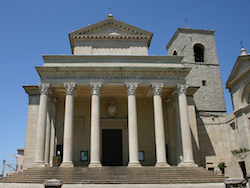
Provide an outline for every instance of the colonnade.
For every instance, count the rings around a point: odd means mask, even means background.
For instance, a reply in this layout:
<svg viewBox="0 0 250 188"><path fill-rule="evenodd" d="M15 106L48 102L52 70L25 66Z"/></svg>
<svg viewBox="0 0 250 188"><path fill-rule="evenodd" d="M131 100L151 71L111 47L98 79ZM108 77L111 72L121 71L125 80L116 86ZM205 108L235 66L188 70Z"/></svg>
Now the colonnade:
<svg viewBox="0 0 250 188"><path fill-rule="evenodd" d="M51 165L52 158L55 150L53 142L55 139L55 125L54 117L55 119L56 102L52 103L53 107L50 113L49 92L50 84L46 83L39 84L40 92L40 99L38 123L37 136L37 144L35 162L35 166L44 166L50 164ZM156 167L166 167L170 165L167 162L166 155L164 121L162 101L161 93L163 87L163 83L152 83L151 88L153 95L154 117L155 133L156 155ZM100 97L101 83L94 83L90 85L92 95L91 96L91 129L90 160L89 167L101 167L101 149L100 130L101 132L100 123ZM139 84L135 83L125 83L128 100L128 132L129 154L129 158L128 167L142 167L139 161L138 148L138 137L136 101L136 90ZM72 83L65 83L64 86L66 90L65 111L63 149L63 161L60 167L70 167L74 166L73 161L73 128L74 92L77 84ZM177 87L178 91L179 111L182 147L184 159L182 163L183 166L197 166L194 162L190 128L187 104L186 91L188 86L184 84L178 84Z"/></svg>

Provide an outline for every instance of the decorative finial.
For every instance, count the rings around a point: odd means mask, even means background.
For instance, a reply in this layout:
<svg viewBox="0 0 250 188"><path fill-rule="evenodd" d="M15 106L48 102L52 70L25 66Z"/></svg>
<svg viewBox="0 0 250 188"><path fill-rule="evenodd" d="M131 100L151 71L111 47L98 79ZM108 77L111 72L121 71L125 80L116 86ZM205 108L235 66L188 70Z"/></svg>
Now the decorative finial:
<svg viewBox="0 0 250 188"><path fill-rule="evenodd" d="M247 55L246 52L245 48L243 46L243 42L244 41L240 40L240 44L242 48L241 49L241 55Z"/></svg>
<svg viewBox="0 0 250 188"><path fill-rule="evenodd" d="M113 18L114 17L112 13L112 8L109 8L109 13L108 18Z"/></svg>
<svg viewBox="0 0 250 188"><path fill-rule="evenodd" d="M183 21L185 21L186 25L186 29L189 29L188 24L189 19L188 21L186 17Z"/></svg>

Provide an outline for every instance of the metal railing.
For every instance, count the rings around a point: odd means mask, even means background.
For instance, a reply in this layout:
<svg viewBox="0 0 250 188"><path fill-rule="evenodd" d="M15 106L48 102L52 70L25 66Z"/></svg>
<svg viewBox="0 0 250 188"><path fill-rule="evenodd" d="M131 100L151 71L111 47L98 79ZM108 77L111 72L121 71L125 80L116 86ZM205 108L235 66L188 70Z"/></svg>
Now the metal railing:
<svg viewBox="0 0 250 188"><path fill-rule="evenodd" d="M17 165L18 164L4 164L3 167L3 172L2 176L5 177L14 173L17 173L18 171L22 171L22 170L30 168L32 163L31 162L29 163L21 163Z"/></svg>

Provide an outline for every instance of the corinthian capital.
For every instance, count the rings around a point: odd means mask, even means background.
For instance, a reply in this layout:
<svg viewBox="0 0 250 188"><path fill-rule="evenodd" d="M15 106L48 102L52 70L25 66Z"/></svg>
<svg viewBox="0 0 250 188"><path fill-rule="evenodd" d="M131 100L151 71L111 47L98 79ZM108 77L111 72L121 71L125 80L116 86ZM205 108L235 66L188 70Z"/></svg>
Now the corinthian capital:
<svg viewBox="0 0 250 188"><path fill-rule="evenodd" d="M43 94L47 95L50 87L50 84L48 83L41 83L37 86L39 86L40 92L42 94Z"/></svg>
<svg viewBox="0 0 250 188"><path fill-rule="evenodd" d="M170 99L169 99L165 100L165 101L167 105L167 107L171 108L172 106L172 102L174 102Z"/></svg>
<svg viewBox="0 0 250 188"><path fill-rule="evenodd" d="M93 83L95 84L90 84L92 95L99 95L101 87L101 83Z"/></svg>
<svg viewBox="0 0 250 188"><path fill-rule="evenodd" d="M66 95L73 95L74 93L75 87L76 89L76 84L74 83L64 83L64 86L66 91Z"/></svg>
<svg viewBox="0 0 250 188"><path fill-rule="evenodd" d="M129 95L135 95L136 89L138 86L138 84L136 83L126 83L126 88L128 96Z"/></svg>
<svg viewBox="0 0 250 188"><path fill-rule="evenodd" d="M189 85L187 84L177 84L178 93L179 95L182 94L186 94L187 89Z"/></svg>
<svg viewBox="0 0 250 188"><path fill-rule="evenodd" d="M153 93L153 95L160 95L162 91L162 89L164 84L162 83L153 83L151 88Z"/></svg>
<svg viewBox="0 0 250 188"><path fill-rule="evenodd" d="M52 104L53 102L52 108L56 108L58 103L58 100L55 96L52 101Z"/></svg>
<svg viewBox="0 0 250 188"><path fill-rule="evenodd" d="M175 90L171 93L170 97L171 96L172 103L173 102L177 102L178 97L177 99L178 95L177 94L177 90Z"/></svg>

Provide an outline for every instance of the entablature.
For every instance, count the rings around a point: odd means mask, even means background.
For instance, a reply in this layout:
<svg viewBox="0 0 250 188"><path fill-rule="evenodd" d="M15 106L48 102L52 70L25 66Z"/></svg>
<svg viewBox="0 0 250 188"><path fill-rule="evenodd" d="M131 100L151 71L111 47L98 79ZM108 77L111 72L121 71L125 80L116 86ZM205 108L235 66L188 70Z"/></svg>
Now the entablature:
<svg viewBox="0 0 250 188"><path fill-rule="evenodd" d="M60 84L65 82L84 83L98 82L108 84L116 84L118 83L123 84L127 82L134 82L142 84L149 84L153 82L158 82L163 83L169 85L175 85L178 83L185 83L185 78L191 69L186 67L178 68L159 68L143 67L145 68L139 67L93 67L59 67L36 67L37 71L41 78L41 82L47 83Z"/></svg>
<svg viewBox="0 0 250 188"><path fill-rule="evenodd" d="M182 62L183 56L151 56L145 55L147 56L129 55L43 55L44 63L43 67L91 67L89 66L96 67L151 67L167 67L165 68L174 67L183 67Z"/></svg>

